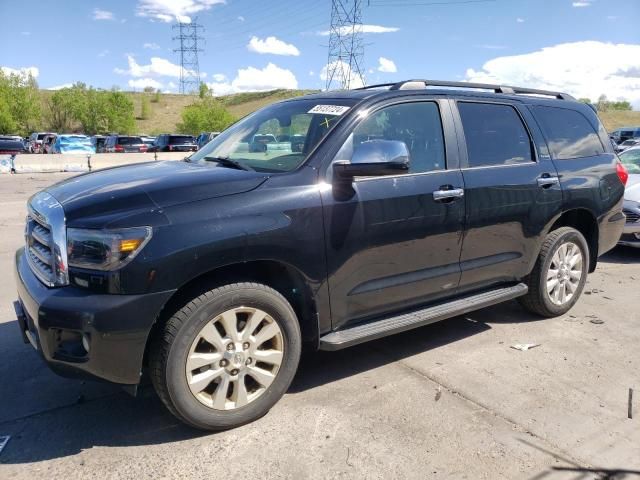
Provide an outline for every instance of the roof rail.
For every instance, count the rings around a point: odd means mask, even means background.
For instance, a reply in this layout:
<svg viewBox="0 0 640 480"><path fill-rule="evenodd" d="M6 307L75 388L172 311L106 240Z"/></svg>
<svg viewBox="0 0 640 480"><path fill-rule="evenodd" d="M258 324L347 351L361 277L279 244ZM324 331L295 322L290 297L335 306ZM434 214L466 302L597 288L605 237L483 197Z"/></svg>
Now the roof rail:
<svg viewBox="0 0 640 480"><path fill-rule="evenodd" d="M475 89L492 90L496 93L516 95L516 94L535 95L550 96L562 100L575 100L575 98L565 93L559 92L510 86L490 84L463 82L430 80L412 79L390 84L381 84L362 87L362 89L389 87L389 90L397 90L433 87L461 88L466 89Z"/></svg>

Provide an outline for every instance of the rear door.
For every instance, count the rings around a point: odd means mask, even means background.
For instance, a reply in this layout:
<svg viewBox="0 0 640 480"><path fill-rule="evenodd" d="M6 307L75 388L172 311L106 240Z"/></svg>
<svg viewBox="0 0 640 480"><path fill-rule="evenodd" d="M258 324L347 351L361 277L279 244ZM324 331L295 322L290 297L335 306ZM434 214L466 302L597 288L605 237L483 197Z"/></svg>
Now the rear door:
<svg viewBox="0 0 640 480"><path fill-rule="evenodd" d="M562 192L556 170L551 160L542 136L528 110L517 103L505 103L486 101L473 101L458 99L456 105L459 139L462 151L462 173L465 185L466 225L460 260L461 274L460 291L474 290L502 282L519 280L529 273L535 261L548 224L562 209Z"/></svg>
<svg viewBox="0 0 640 480"><path fill-rule="evenodd" d="M460 277L459 260L464 217L463 181L458 165L457 145L448 101L420 101L414 97L410 100L396 101L376 108L366 114L349 134L334 160L350 160L353 152L361 143L376 139L404 141L410 153L411 167L409 173L379 177L358 177L344 190L335 185L322 191L323 208L333 328L432 301L454 294ZM332 182L330 173L327 181Z"/></svg>

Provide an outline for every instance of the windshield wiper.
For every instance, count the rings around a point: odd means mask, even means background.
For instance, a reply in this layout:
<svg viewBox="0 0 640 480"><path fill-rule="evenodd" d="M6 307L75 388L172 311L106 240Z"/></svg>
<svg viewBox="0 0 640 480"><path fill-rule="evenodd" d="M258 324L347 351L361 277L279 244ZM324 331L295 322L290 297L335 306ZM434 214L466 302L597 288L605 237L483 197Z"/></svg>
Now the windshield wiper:
<svg viewBox="0 0 640 480"><path fill-rule="evenodd" d="M202 160L215 162L224 167L234 168L247 171L254 171L254 169L237 161L233 160L228 157L217 157L205 156Z"/></svg>

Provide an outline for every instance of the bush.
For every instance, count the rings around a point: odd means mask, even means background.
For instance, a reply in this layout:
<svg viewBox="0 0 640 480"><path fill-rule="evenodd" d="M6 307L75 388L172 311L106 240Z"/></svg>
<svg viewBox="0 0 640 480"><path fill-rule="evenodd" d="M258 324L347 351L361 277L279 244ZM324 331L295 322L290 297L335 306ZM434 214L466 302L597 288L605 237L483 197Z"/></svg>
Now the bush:
<svg viewBox="0 0 640 480"><path fill-rule="evenodd" d="M151 98L151 102L155 103L159 103L161 96L159 88L155 93L152 99Z"/></svg>
<svg viewBox="0 0 640 480"><path fill-rule="evenodd" d="M145 120L149 119L151 116L151 109L149 101L149 98L145 95L143 95L141 99L141 104L140 119Z"/></svg>
<svg viewBox="0 0 640 480"><path fill-rule="evenodd" d="M220 102L213 98L209 97L197 103L185 107L182 113L182 122L177 127L179 132L193 135L197 135L204 131L222 131L234 122L234 118L224 107Z"/></svg>

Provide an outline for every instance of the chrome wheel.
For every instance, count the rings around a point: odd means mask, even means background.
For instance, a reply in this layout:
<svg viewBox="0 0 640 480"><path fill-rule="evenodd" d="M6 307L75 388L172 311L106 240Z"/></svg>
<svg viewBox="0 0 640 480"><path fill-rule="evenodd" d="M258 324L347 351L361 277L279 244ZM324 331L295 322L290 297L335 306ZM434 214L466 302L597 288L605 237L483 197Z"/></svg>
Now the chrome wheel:
<svg viewBox="0 0 640 480"><path fill-rule="evenodd" d="M262 310L246 307L239 307L228 310L209 321L196 336L187 355L185 370L188 387L197 400L206 406L218 410L233 410L251 403L263 394L275 379L284 357L284 344L282 332L279 326L271 316Z"/></svg>
<svg viewBox="0 0 640 480"><path fill-rule="evenodd" d="M560 306L564 305L571 300L578 289L583 272L583 254L581 249L573 242L567 242L560 245L552 257L546 277L546 288L549 298L553 304Z"/></svg>

